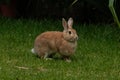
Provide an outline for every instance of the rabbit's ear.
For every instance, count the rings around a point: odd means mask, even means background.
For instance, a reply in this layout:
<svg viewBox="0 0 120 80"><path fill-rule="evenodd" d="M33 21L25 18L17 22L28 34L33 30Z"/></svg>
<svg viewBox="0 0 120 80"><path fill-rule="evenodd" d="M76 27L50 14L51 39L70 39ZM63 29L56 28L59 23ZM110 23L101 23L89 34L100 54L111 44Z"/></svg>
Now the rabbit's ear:
<svg viewBox="0 0 120 80"><path fill-rule="evenodd" d="M73 19L70 17L68 21L68 27L71 28L72 28L73 24Z"/></svg>
<svg viewBox="0 0 120 80"><path fill-rule="evenodd" d="M62 19L62 24L64 28L64 30L67 30L68 29L66 20L63 18Z"/></svg>

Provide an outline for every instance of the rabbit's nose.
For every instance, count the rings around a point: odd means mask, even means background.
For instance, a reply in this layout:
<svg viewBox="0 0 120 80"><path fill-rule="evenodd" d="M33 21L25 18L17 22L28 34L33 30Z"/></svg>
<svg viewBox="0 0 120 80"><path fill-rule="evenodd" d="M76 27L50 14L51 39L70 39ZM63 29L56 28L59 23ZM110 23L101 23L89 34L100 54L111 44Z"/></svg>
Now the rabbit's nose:
<svg viewBox="0 0 120 80"><path fill-rule="evenodd" d="M77 35L75 39L78 40L79 38Z"/></svg>
<svg viewBox="0 0 120 80"><path fill-rule="evenodd" d="M80 37L77 37L77 41L79 38Z"/></svg>

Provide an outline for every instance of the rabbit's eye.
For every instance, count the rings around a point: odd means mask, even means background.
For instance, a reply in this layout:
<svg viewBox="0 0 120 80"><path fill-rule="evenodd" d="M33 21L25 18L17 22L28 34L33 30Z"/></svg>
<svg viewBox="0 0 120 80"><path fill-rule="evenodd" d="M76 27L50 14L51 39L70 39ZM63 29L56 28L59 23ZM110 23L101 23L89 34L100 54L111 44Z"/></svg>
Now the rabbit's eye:
<svg viewBox="0 0 120 80"><path fill-rule="evenodd" d="M71 34L71 31L69 31L69 34Z"/></svg>

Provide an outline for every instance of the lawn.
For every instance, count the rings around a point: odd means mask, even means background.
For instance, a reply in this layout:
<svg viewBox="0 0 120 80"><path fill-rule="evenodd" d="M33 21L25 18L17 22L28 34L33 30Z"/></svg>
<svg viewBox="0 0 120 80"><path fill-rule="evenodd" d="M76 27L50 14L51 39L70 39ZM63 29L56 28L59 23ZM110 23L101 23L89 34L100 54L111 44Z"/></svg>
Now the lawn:
<svg viewBox="0 0 120 80"><path fill-rule="evenodd" d="M60 21L47 20L47 19L40 21L42 20L30 20L20 19L16 20L12 19L8 19L0 18L0 80L119 80L120 78L120 30L117 26L105 25L90 25L74 24L74 28L76 29L79 36L78 45L75 55L71 56L72 62L70 63L66 62L62 60L61 59L59 55L56 55L53 60L44 60L40 59L31 53L31 48L33 48L33 43L36 36L41 33L45 31L57 30L62 31L63 29Z"/></svg>

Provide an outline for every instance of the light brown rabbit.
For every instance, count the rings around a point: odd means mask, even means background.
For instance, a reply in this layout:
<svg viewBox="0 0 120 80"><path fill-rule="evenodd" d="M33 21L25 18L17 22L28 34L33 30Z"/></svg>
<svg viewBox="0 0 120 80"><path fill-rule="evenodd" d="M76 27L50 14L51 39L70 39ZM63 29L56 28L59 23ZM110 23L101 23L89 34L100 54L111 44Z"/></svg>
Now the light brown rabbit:
<svg viewBox="0 0 120 80"><path fill-rule="evenodd" d="M45 32L41 34L35 39L34 48L32 50L33 53L37 54L40 58L45 58L43 59L51 57L56 53L59 53L63 58L64 59L67 61L71 61L70 58L70 56L74 54L75 52L75 48L76 50L77 44L78 36L75 29L72 28L73 24L73 19L71 18L70 17L67 23L66 21L63 17L62 19L62 24L64 28L63 32L55 31L51 31Z"/></svg>

